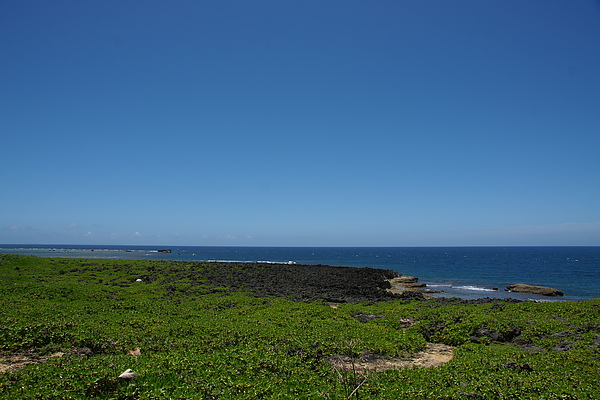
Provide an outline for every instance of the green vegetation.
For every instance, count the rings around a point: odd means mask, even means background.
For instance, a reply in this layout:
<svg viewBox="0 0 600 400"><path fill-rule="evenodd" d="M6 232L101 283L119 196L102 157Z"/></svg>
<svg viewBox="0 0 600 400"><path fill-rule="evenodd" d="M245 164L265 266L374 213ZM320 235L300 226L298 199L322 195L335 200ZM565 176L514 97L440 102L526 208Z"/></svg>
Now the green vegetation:
<svg viewBox="0 0 600 400"><path fill-rule="evenodd" d="M399 301L330 305L320 302L299 302L284 298L262 297L204 283L198 270L211 270L216 265L155 261L54 259L0 254L0 362L7 370L0 374L0 391L2 399L282 399L596 399L600 385L600 299L585 302L523 303L498 302L473 304L457 300ZM453 360L440 366L364 372L333 367L328 361L331 356L359 357L365 354L402 358L425 349L428 341L456 346ZM129 367L140 375L134 380L123 380L116 378Z"/></svg>

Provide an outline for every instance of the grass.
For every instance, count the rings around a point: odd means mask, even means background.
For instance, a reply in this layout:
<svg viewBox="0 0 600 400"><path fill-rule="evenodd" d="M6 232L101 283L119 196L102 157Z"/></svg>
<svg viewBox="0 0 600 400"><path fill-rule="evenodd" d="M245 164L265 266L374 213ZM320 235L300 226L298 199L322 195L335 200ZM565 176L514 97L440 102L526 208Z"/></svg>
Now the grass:
<svg viewBox="0 0 600 400"><path fill-rule="evenodd" d="M373 303L343 303L334 308L322 302L299 302L284 298L256 297L243 291L233 292L224 287L212 287L202 280L201 270L209 271L216 265L155 261L55 259L0 254L0 361L7 365L10 358L44 361L0 374L0 392L3 399L297 399L596 399L600 380L600 299L582 302L468 304L461 301L396 301ZM364 373L334 369L326 358L337 355L358 357L368 352L390 357L403 357L424 349L428 341L456 346L454 358L448 363L436 368L412 368ZM130 368L140 376L130 381L118 380L118 375ZM362 314L378 316L362 323L357 316Z"/></svg>

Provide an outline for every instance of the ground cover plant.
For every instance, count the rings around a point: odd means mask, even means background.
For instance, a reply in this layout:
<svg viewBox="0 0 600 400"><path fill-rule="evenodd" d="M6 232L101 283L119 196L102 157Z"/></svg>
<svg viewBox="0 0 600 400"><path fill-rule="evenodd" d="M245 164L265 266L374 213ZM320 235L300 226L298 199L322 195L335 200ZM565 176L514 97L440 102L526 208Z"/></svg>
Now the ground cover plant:
<svg viewBox="0 0 600 400"><path fill-rule="evenodd" d="M0 254L0 397L8 399L272 399L279 398L310 399L597 399L600 385L600 301L542 303L501 301L423 300L391 295L385 289L385 280L391 278L389 271L262 264L224 264L159 261L56 259ZM452 360L432 368L417 365L386 369L372 360L400 363L432 347L431 343L454 347ZM133 379L118 378L127 368L139 375Z"/></svg>

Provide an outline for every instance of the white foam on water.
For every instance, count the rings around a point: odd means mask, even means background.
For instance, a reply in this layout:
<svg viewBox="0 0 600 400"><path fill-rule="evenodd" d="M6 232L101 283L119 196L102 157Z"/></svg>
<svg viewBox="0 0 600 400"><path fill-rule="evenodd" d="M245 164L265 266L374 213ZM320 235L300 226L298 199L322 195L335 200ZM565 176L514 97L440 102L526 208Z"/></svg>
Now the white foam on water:
<svg viewBox="0 0 600 400"><path fill-rule="evenodd" d="M476 291L478 291L493 292L497 290L492 289L474 286L468 285L464 285L466 286L457 286L452 288L458 289Z"/></svg>

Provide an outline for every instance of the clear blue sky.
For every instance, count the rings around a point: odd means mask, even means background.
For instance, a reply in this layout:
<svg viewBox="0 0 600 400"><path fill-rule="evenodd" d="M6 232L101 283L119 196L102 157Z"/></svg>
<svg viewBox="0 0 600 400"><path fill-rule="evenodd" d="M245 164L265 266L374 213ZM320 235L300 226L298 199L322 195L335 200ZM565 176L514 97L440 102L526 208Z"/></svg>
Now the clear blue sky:
<svg viewBox="0 0 600 400"><path fill-rule="evenodd" d="M1 0L0 5L0 243L307 246L600 245L600 2L591 0L325 1L149 1Z"/></svg>

